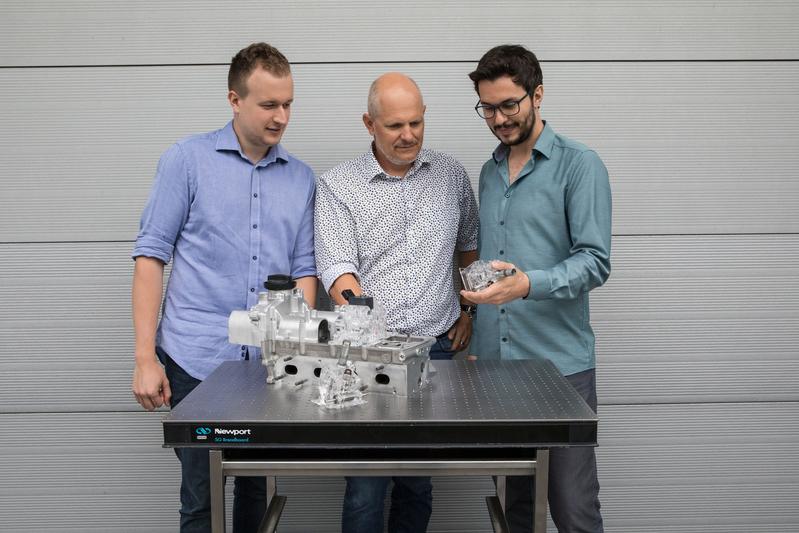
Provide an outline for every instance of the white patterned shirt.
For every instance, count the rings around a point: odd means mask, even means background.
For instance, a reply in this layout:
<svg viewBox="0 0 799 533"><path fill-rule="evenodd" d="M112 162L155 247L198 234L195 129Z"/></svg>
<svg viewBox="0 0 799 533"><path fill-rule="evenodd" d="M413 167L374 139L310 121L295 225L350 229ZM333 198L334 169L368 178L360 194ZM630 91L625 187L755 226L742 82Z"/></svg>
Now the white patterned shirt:
<svg viewBox="0 0 799 533"><path fill-rule="evenodd" d="M423 148L404 178L387 175L377 161L372 151L335 167L318 177L315 210L315 242L317 269L326 290L343 274L352 272L358 279L362 290L385 306L388 330L409 334L437 336L447 331L460 315L459 298L454 283L454 252L471 251L477 249L478 215L474 194L464 167L452 156Z"/></svg>

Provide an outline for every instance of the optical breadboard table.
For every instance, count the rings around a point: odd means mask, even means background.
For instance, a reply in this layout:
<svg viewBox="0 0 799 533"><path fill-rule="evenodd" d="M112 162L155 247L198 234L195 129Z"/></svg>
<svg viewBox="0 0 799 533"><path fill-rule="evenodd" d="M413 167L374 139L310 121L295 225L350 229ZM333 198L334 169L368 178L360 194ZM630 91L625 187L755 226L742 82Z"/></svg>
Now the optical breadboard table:
<svg viewBox="0 0 799 533"><path fill-rule="evenodd" d="M298 383L288 375L275 384L266 384L266 369L257 361L224 362L163 419L165 447L200 447L210 449L213 533L225 532L224 479L230 475L267 475L269 504L261 531L274 530L286 499L275 492L274 476L497 475L497 495L486 497L494 531L507 531L504 515L504 475L535 475L536 497L533 521L536 533L545 531L548 458L549 447L596 446L598 417L547 359L509 361L434 361L429 383L419 397L403 397L381 394L367 394L365 404L330 410L312 403L317 391L312 382Z"/></svg>

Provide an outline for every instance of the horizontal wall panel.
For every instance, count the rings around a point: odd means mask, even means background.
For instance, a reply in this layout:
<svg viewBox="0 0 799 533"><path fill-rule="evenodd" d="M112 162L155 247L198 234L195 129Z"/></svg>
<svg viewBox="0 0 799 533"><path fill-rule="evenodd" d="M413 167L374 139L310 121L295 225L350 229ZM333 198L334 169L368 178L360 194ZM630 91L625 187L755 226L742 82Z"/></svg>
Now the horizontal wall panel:
<svg viewBox="0 0 799 533"><path fill-rule="evenodd" d="M714 404L704 403L675 405L671 404L653 405L646 404L606 406L599 409L600 427L599 441L600 449L622 446L634 448L663 445L668 446L682 445L699 446L727 445L754 446L767 442L778 445L799 443L799 402L771 403L767 402ZM793 469L799 465L786 465L786 471L796 473Z"/></svg>
<svg viewBox="0 0 799 533"><path fill-rule="evenodd" d="M603 510L608 531L699 531L699 525L708 524L706 531L724 531L714 528L726 523L731 531L790 531L787 526L799 524L799 512L792 503L799 495L799 464L794 460L799 450L799 410L796 403L741 404L604 406L600 411L600 444L598 454ZM97 531L114 515L116 528L131 531L170 531L176 518L178 467L171 450L161 449L160 414L137 412L0 415L0 451L7 460L0 464L0 513L4 518L0 531L78 530L83 520L84 531ZM280 478L279 490L289 496L280 531L336 531L343 484L340 479ZM484 478L434 478L435 502L430 531L489 531L483 497L491 492L490 482ZM309 523L311 505L321 523ZM677 520L673 512L675 504L681 511ZM774 525L773 529L761 529L764 524Z"/></svg>
<svg viewBox="0 0 799 533"><path fill-rule="evenodd" d="M673 488L659 486L655 483L644 488L602 489L600 493L605 529L609 531L670 533L675 532L725 532L748 533L754 531L766 533L794 533L799 525L799 513L794 503L799 497L796 482L787 484L774 483L734 485L730 486L712 484L692 485ZM613 520L614 510L607 505L618 505L622 518L617 527Z"/></svg>
<svg viewBox="0 0 799 533"><path fill-rule="evenodd" d="M597 451L601 486L600 496L608 530L630 532L785 532L794 531L799 525L799 512L793 502L799 498L799 463L794 459L799 440L799 404L795 403L647 405L621 405L600 407L600 446ZM763 453L770 455L774 453L770 458L758 457ZM765 469L761 460L771 463ZM764 449L758 442L768 442Z"/></svg>
<svg viewBox="0 0 799 533"><path fill-rule="evenodd" d="M663 403L694 401L782 401L799 399L799 272L799 235L748 235L744 236L615 237L613 251L613 273L608 284L592 293L592 320L596 331L600 403ZM0 364L0 409L6 412L80 411L91 405L93 409L121 411L138 410L129 388L133 363L133 334L130 316L131 242L111 243L41 243L0 245Z"/></svg>
<svg viewBox="0 0 799 533"><path fill-rule="evenodd" d="M599 357L597 374L599 401L604 405L638 402L657 403L681 402L786 401L799 401L799 361L756 357L752 362L732 359L707 362L701 360L703 353L695 353L696 362L634 361L619 363L606 363ZM131 392L132 360L132 346L129 351L104 355L117 359L115 363L77 364L63 361L60 357L48 365L25 365L1 364L0 397L3 412L66 412L88 408L100 411L135 411L140 409ZM84 360L93 354L82 354Z"/></svg>
<svg viewBox="0 0 799 533"><path fill-rule="evenodd" d="M548 64L545 74L547 91L542 112L555 129L595 147L609 168L614 196L614 232L621 234L678 234L799 232L799 181L795 177L799 162L795 140L799 135L799 101L795 97L799 68L798 63L647 64ZM231 115L225 99L225 67L206 67L6 70L0 81L0 111L5 119L0 141L0 242L80 240L129 240L134 238L159 155L172 143L187 134L221 127ZM369 138L361 120L368 85L375 76L392 68L406 71L417 78L427 98L426 145L452 153L463 162L475 182L496 141L472 109L477 99L466 76L471 65L342 65L304 65L296 68L296 104L284 144L319 173L368 149ZM740 80L746 78L746 106L741 103Z"/></svg>
<svg viewBox="0 0 799 533"><path fill-rule="evenodd" d="M714 59L799 58L799 40L794 26L799 13L796 3L787 0L752 3L739 0L713 2L709 0L668 2L623 0L552 2L501 1L490 3L471 1L443 1L432 4L419 0L404 2L353 0L345 3L320 0L299 2L273 1L267 5L253 0L224 3L206 1L86 1L64 7L45 1L5 0L0 8L0 56L3 65L83 65L228 62L235 51L250 42L266 40L279 47L293 61L348 61L477 60L485 50L500 42L522 42L549 60Z"/></svg>
<svg viewBox="0 0 799 533"><path fill-rule="evenodd" d="M597 339L599 399L601 403L740 401L746 399L764 401L799 400L799 283L799 235L711 236L688 238L681 236L644 237L636 236L617 237L614 242L612 278L606 285L592 293L592 317Z"/></svg>
<svg viewBox="0 0 799 533"><path fill-rule="evenodd" d="M636 402L660 403L679 402L792 401L799 401L799 355L790 360L765 358L754 352L751 361L734 360L706 362L677 362L649 361L605 363L600 356L597 366L597 386L600 404L624 404ZM702 359L702 353L693 353L695 359Z"/></svg>

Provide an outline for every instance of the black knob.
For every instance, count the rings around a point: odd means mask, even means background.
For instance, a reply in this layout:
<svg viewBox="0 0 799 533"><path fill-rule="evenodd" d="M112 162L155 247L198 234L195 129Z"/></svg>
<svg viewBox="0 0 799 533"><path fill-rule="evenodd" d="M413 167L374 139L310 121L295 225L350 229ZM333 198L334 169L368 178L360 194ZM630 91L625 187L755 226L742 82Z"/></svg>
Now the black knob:
<svg viewBox="0 0 799 533"><path fill-rule="evenodd" d="M348 289L342 291L342 295L345 299L351 305L363 305L367 306L371 309L375 308L374 307L374 302L373 297L364 295L356 296L352 290Z"/></svg>
<svg viewBox="0 0 799 533"><path fill-rule="evenodd" d="M289 275L281 274L273 274L268 276L264 286L267 290L274 291L291 290L296 286L296 282Z"/></svg>
<svg viewBox="0 0 799 533"><path fill-rule="evenodd" d="M362 295L360 296L354 296L347 301L351 305L356 305L367 306L372 310L374 306L374 302L373 297L369 296Z"/></svg>

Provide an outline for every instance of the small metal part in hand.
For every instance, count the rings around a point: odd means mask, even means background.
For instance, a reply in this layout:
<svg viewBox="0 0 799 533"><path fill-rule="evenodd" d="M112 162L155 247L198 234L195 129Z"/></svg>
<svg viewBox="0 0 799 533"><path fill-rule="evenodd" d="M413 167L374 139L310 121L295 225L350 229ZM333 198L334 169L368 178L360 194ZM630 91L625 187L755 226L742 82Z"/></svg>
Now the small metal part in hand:
<svg viewBox="0 0 799 533"><path fill-rule="evenodd" d="M474 292L482 290L488 287L501 279L514 275L516 272L516 268L498 270L492 269L490 261L480 260L472 262L468 267L459 269L463 284L463 288L468 291Z"/></svg>

